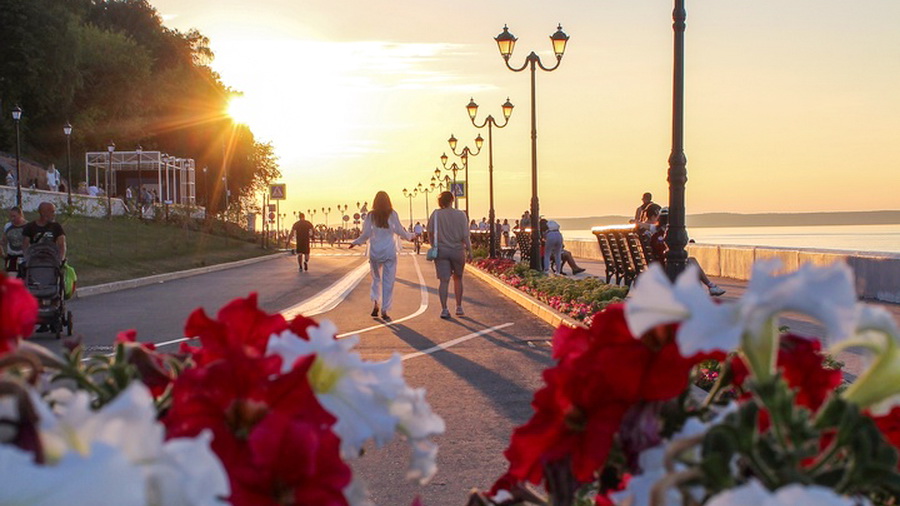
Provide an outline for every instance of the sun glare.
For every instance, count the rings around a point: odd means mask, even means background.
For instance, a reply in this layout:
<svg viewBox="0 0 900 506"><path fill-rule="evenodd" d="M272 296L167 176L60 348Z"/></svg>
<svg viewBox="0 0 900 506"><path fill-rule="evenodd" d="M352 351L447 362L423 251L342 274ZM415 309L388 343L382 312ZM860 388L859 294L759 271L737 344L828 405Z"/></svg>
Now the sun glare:
<svg viewBox="0 0 900 506"><path fill-rule="evenodd" d="M253 108L247 99L243 96L234 96L229 101L227 112L228 114L235 122L247 125L252 120Z"/></svg>

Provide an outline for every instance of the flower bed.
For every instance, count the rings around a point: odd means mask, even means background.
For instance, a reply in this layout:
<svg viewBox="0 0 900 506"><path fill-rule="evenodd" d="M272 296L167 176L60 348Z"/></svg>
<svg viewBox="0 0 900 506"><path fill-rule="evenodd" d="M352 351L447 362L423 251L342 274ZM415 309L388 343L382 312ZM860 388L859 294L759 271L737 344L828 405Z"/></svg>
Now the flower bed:
<svg viewBox="0 0 900 506"><path fill-rule="evenodd" d="M843 264L820 268L807 265L788 275L775 275L778 265L759 263L741 301L713 301L699 282L697 269L690 267L672 284L658 265L647 270L626 304L615 304L594 315L589 328L558 328L553 339L554 366L543 372L545 386L534 395L532 419L514 431L505 454L510 465L490 491L471 495L468 505L646 505L657 506L708 505L896 505L900 496L900 330L888 311L857 302L850 268ZM805 314L824 324L832 353L855 345L869 355L869 368L845 389L840 372L830 364L818 339L780 332L776 319L782 311ZM704 400L687 394L691 380L700 376L715 383ZM709 370L710 358L722 365L719 371ZM550 497L533 487L540 484Z"/></svg>
<svg viewBox="0 0 900 506"><path fill-rule="evenodd" d="M554 309L579 321L586 322L590 316L612 303L621 302L627 294L627 288L607 284L598 278L574 279L562 277L553 277L532 270L525 264L519 264L509 259L484 259L473 261L473 265L491 274L511 286L516 288L549 305Z"/></svg>
<svg viewBox="0 0 900 506"><path fill-rule="evenodd" d="M400 354L381 362L366 362L353 350L359 336L337 340L335 325L298 316L288 323L280 314L270 315L258 309L255 295L226 304L214 320L198 309L189 317L184 335L198 337L175 354L160 353L150 344L137 343L135 331L122 332L116 339L113 355L84 357L78 345L61 357L24 340L34 329L38 305L19 280L0 276L0 504L210 505L370 505L364 483L353 477L347 461L361 457L363 445L372 440L378 447L399 436L411 444L407 477L423 485L435 474L437 446L430 438L444 431L444 421L429 408L424 390L410 388L403 379Z"/></svg>

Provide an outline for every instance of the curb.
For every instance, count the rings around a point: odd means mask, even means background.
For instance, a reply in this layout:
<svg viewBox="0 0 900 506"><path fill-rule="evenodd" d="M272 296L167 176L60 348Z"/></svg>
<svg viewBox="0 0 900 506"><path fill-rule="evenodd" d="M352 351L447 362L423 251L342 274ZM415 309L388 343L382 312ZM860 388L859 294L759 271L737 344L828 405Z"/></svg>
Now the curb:
<svg viewBox="0 0 900 506"><path fill-rule="evenodd" d="M77 288L75 296L76 299L92 296L169 281L248 265L284 256L283 252L231 262L167 273L91 286Z"/></svg>
<svg viewBox="0 0 900 506"><path fill-rule="evenodd" d="M521 306L534 315L549 324L555 328L564 325L571 327L585 327L584 324L570 317L559 312L548 305L494 277L494 276L468 263L465 269L473 275Z"/></svg>

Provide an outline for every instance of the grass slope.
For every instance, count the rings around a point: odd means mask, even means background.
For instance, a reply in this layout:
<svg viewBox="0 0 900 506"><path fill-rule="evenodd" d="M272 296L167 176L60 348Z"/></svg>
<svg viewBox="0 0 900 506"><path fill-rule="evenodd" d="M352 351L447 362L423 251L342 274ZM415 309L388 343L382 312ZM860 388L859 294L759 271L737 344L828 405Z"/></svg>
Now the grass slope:
<svg viewBox="0 0 900 506"><path fill-rule="evenodd" d="M116 217L111 220L62 215L58 215L57 220L66 229L69 263L77 270L79 286L86 286L211 265L264 255L270 252L247 240L250 236L240 239L203 232L198 222L184 222L177 224L168 224L161 222L142 222L133 218ZM27 217L33 220L37 215Z"/></svg>

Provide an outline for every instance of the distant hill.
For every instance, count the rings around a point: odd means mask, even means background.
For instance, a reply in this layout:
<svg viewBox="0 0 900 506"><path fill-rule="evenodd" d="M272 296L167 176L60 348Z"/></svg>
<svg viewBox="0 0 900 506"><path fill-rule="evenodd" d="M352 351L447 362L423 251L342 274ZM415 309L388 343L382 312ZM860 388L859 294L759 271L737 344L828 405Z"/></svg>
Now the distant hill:
<svg viewBox="0 0 900 506"><path fill-rule="evenodd" d="M900 224L900 211L893 210L889 211L829 212L795 213L763 213L749 214L727 213L709 213L689 215L686 217L687 227L738 227L761 226L799 226L844 225L893 224ZM608 215L595 217L565 218L557 219L563 229L577 230L589 229L594 226L601 226L627 223L631 216Z"/></svg>

